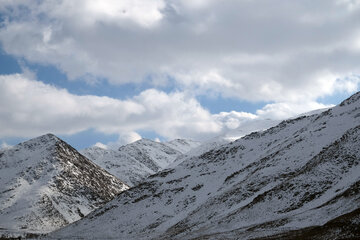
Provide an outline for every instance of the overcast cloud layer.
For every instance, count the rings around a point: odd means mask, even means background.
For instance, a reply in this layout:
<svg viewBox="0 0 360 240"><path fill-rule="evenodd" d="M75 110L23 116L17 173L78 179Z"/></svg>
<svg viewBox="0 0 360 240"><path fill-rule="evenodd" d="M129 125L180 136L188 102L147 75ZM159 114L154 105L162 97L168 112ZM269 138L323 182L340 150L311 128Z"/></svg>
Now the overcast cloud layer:
<svg viewBox="0 0 360 240"><path fill-rule="evenodd" d="M212 115L196 101L195 96L206 94L219 95L250 101L262 101L273 102L257 112L257 116L279 118L325 106L315 101L320 97L327 96L340 92L352 92L358 90L360 67L360 0L298 0L294 1L276 0L227 0L223 1L207 0L184 0L180 1L164 0L63 0L53 1L3 0L0 4L0 10L3 19L0 29L0 42L7 53L24 58L31 62L55 65L71 79L90 81L105 79L114 85L133 82L151 81L152 88L128 100L120 100L103 97L71 95L65 91L20 76L1 76L1 100L11 103L17 108L17 112L0 108L2 124L14 124L3 136L34 131L39 128L52 127L57 118L62 120L55 131L73 133L91 127L106 133L151 129L166 137L182 137L203 136L218 133L228 126L223 115ZM20 91L12 96L3 91L10 90L17 91L18 84L38 93L45 90L48 94L31 100L34 104L19 104L34 95L21 96ZM168 84L171 78L177 89L172 93L159 92L155 87ZM36 100L40 102L45 98L55 112L36 109ZM53 106L56 94L67 99L67 106ZM20 123L29 116L32 128L19 129ZM39 117L33 116L30 111L39 112ZM164 119L169 119L167 125L162 126ZM173 110L173 104L180 106ZM231 113L222 113L228 117ZM75 113L78 107L80 113Z"/></svg>

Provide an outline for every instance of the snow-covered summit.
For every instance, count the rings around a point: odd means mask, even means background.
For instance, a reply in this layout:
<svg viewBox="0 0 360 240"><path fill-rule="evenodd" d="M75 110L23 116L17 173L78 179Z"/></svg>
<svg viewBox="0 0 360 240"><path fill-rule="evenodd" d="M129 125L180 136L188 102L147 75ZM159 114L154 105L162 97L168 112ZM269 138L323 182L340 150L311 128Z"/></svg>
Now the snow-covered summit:
<svg viewBox="0 0 360 240"><path fill-rule="evenodd" d="M80 154L76 150L53 134L47 134L19 144L10 149L0 150L0 237L3 232L16 234L23 232L41 233L51 231L79 219L111 199L117 194L129 187L96 165Z"/></svg>

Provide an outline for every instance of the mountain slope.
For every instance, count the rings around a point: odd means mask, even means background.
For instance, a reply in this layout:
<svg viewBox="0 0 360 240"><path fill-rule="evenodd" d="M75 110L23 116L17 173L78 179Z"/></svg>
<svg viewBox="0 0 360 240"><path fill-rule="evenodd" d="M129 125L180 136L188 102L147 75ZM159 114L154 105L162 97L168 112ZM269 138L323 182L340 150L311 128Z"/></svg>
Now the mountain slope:
<svg viewBox="0 0 360 240"><path fill-rule="evenodd" d="M119 148L119 152L125 152L139 162L143 164L153 171L156 172L165 168L171 163L178 157L182 155L181 152L170 147L163 143L157 142L147 139L141 139L137 141L126 145Z"/></svg>
<svg viewBox="0 0 360 240"><path fill-rule="evenodd" d="M94 146L89 148L88 148L81 151L82 154L112 174L120 179L129 186L134 186L142 182L150 175L155 173L155 172L131 156L125 151L118 151L110 149L105 149Z"/></svg>
<svg viewBox="0 0 360 240"><path fill-rule="evenodd" d="M187 139L175 139L175 140L164 142L165 145L178 151L182 153L182 154L186 154L187 153L193 149L200 146L201 144L201 142L191 140Z"/></svg>
<svg viewBox="0 0 360 240"><path fill-rule="evenodd" d="M169 166L175 159L183 157L183 154L200 145L200 143L191 140L179 139L167 142L161 143L146 139L142 139L140 140L121 147L117 150L105 149L95 146L82 150L81 153L109 172L123 181L130 186L134 186L145 180L148 176L157 172Z"/></svg>
<svg viewBox="0 0 360 240"><path fill-rule="evenodd" d="M103 204L128 187L119 180L91 162L62 140L51 134L48 134L17 145L9 149L0 151L0 229L9 233L26 232L41 233L51 231L77 220Z"/></svg>
<svg viewBox="0 0 360 240"><path fill-rule="evenodd" d="M284 121L274 127L262 132L252 133L234 142L219 147L197 157L190 157L174 168L165 170L150 177L148 181L121 194L102 208L90 214L83 219L51 234L50 237L67 238L72 237L79 238L158 239L242 239L263 238L280 234L285 235L297 231L323 225L325 234L326 225L357 210L360 202L359 186L360 180L360 93L357 93L339 105L322 113ZM358 221L358 215L348 221ZM355 229L352 233L360 237Z"/></svg>

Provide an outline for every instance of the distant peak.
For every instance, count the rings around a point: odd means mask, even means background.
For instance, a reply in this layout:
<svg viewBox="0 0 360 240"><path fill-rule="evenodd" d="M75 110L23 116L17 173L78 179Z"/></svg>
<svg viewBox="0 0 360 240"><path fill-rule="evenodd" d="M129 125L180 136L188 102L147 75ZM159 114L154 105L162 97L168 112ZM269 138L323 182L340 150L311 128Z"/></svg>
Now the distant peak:
<svg viewBox="0 0 360 240"><path fill-rule="evenodd" d="M140 139L134 142L135 143L147 143L151 142L154 143L155 141L145 138L141 138L143 139Z"/></svg>
<svg viewBox="0 0 360 240"><path fill-rule="evenodd" d="M360 97L360 91L356 93L351 96L342 102L341 102L340 106L342 106L349 105L358 101L359 101Z"/></svg>
<svg viewBox="0 0 360 240"><path fill-rule="evenodd" d="M38 138L51 140L55 140L57 141L61 139L59 138L55 135L51 133L47 133L47 134L42 135L36 138Z"/></svg>
<svg viewBox="0 0 360 240"><path fill-rule="evenodd" d="M29 144L40 143L48 143L46 144L52 143L56 143L62 140L53 134L49 133L48 134L42 135L38 137L33 138L21 144L25 144L25 145Z"/></svg>

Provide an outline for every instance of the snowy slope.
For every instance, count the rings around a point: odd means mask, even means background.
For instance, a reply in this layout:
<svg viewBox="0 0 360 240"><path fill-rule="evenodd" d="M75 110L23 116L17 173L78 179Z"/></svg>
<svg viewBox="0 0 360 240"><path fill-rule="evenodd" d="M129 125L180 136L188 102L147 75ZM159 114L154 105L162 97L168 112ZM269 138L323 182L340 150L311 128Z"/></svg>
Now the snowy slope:
<svg viewBox="0 0 360 240"><path fill-rule="evenodd" d="M134 186L143 181L150 175L156 173L130 155L125 151L118 151L110 149L105 149L98 147L94 146L89 148L88 148L81 151L82 154L115 176L120 179L130 187Z"/></svg>
<svg viewBox="0 0 360 240"><path fill-rule="evenodd" d="M66 143L52 134L48 134L14 146L10 149L0 151L0 236L6 232L30 232L37 233L48 232L75 221L112 199L115 195L128 188L125 184L91 162Z"/></svg>
<svg viewBox="0 0 360 240"><path fill-rule="evenodd" d="M175 139L175 140L164 142L165 145L178 151L182 153L182 154L186 154L187 153L193 149L200 146L201 144L201 142L196 141L188 139Z"/></svg>
<svg viewBox="0 0 360 240"><path fill-rule="evenodd" d="M92 239L103 238L130 239L242 239L261 238L273 235L280 236L303 230L305 235L310 227L323 225L324 238L337 239L328 227L340 219L347 219L351 214L350 223L359 223L360 179L360 93L357 93L338 106L316 115L302 117L285 121L265 131L252 133L234 142L227 144L196 157L190 157L173 169L168 169L151 176L148 181L121 194L101 208L93 212L83 219L49 235L50 237L65 238L71 237ZM338 226L339 234L345 234L348 230ZM359 233L355 230L350 233L359 238Z"/></svg>
<svg viewBox="0 0 360 240"><path fill-rule="evenodd" d="M191 149L200 145L200 143L192 140L178 139L167 142L161 143L146 139L142 139L140 140L129 144L119 148L118 150L106 149L94 146L81 151L82 154L123 181L130 186L134 186L145 180L148 176L166 168L171 163L176 159L182 157L184 153L188 152Z"/></svg>
<svg viewBox="0 0 360 240"><path fill-rule="evenodd" d="M119 152L126 152L127 154L146 166L153 171L156 172L165 168L171 163L178 157L182 155L181 152L163 143L157 142L147 139L142 139L137 141L119 148Z"/></svg>

